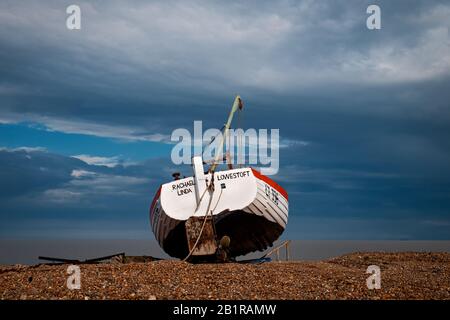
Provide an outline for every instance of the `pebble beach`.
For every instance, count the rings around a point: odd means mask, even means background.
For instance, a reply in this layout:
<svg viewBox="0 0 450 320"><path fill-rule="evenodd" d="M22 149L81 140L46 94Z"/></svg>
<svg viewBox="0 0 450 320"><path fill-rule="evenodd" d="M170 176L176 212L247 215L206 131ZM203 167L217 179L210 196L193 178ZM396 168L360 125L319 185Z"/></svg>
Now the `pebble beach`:
<svg viewBox="0 0 450 320"><path fill-rule="evenodd" d="M173 260L151 261L151 262L80 264L80 289L68 289L67 284L67 264L43 264L31 266L23 265L0 266L0 298L4 300L35 299L74 299L78 300L129 299L157 300L174 299L275 299L450 299L450 253L386 253L377 253L353 253L330 259L319 261L270 262L259 264L226 263L222 264L193 264ZM366 282L369 276L366 272L369 265L379 266L381 273L381 289L369 289Z"/></svg>

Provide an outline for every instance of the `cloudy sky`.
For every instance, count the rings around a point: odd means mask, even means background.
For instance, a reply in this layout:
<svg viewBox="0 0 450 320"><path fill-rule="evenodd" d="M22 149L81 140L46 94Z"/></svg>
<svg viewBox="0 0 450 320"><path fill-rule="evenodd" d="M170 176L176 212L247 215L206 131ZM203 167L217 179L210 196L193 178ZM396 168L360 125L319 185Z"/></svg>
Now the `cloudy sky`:
<svg viewBox="0 0 450 320"><path fill-rule="evenodd" d="M286 188L290 196L290 219L284 237L294 239L450 239L450 56L449 47L450 3L442 1L234 1L4 1L0 2L0 238L152 238L148 220L148 208L157 187L171 178L171 172L187 169L177 167L170 162L171 145L167 139L175 128L192 128L194 120L203 120L206 127L221 128L236 92L241 95L245 103L244 126L248 128L279 128L285 147L280 150L281 171L273 178ZM66 6L77 3L81 9L81 30L67 30L66 25ZM374 2L381 7L382 30L366 29L367 7Z"/></svg>

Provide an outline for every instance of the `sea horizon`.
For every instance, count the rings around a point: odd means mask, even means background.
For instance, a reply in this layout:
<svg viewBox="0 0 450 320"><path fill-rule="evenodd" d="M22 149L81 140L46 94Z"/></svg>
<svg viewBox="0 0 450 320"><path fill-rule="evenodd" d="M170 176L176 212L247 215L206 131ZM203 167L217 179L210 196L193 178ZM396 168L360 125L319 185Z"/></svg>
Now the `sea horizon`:
<svg viewBox="0 0 450 320"><path fill-rule="evenodd" d="M41 256L70 259L83 260L115 254L124 253L129 256L151 256L163 259L172 259L159 246L155 240L149 239L0 239L0 265L7 265L21 264L32 265L46 262L37 258ZM450 252L450 240L291 240L290 249L290 259L298 261L305 260L322 260L357 252ZM247 255L238 257L237 260L243 260L261 257L273 248L286 240L279 240L270 248L263 252L254 252ZM285 260L285 250L283 247L280 251L280 260ZM271 259L275 260L276 256L274 254Z"/></svg>

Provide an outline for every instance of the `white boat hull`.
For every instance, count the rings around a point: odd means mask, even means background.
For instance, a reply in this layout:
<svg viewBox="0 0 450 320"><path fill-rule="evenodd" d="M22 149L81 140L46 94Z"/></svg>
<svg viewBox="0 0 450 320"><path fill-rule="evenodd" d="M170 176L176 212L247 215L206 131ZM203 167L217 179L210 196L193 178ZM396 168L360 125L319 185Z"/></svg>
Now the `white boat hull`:
<svg viewBox="0 0 450 320"><path fill-rule="evenodd" d="M152 229L156 238L163 250L173 257L183 258L189 253L184 225L186 220L193 216L205 216L207 211L212 215L215 227L216 235L218 239L225 235L229 236L231 240L229 250L230 256L237 256L246 254L257 250L261 251L272 245L279 237L286 227L288 219L288 196L285 190L271 179L250 168L235 169L215 172L213 182L214 188L204 192L199 206L195 190L195 179L191 177L166 183L159 188L153 200L150 210L150 220ZM211 175L206 175L206 180L210 182Z"/></svg>

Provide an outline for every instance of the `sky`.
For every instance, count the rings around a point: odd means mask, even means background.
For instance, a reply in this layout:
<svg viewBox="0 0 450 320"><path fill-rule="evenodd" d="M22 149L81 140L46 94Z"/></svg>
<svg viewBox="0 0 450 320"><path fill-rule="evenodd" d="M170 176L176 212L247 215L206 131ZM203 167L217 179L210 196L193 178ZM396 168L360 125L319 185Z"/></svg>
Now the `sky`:
<svg viewBox="0 0 450 320"><path fill-rule="evenodd" d="M235 96L239 93L244 101L243 128L277 128L284 146L280 151L280 171L272 178L288 190L290 203L289 222L283 237L289 239L450 240L450 61L449 41L450 7L449 1L355 1L91 1L4 1L0 2L0 238L55 239L70 238L153 239L149 224L148 211L153 196L160 184L171 180L171 173L180 170L187 176L190 168L175 166L170 159L172 131L178 128L192 129L194 120L202 120L205 127L221 128ZM67 30L66 7L75 3L81 7L81 30ZM381 30L370 30L366 27L367 7L376 3L381 9Z"/></svg>

